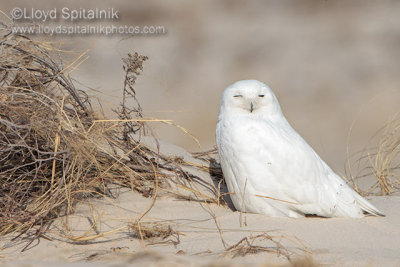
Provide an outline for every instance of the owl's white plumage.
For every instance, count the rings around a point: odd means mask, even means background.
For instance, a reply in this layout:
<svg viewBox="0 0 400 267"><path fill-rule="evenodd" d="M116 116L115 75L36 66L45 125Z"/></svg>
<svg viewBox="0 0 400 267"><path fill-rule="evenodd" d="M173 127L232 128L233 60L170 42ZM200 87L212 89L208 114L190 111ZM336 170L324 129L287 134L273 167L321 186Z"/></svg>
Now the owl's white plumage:
<svg viewBox="0 0 400 267"><path fill-rule="evenodd" d="M246 80L237 82L226 89L222 96L219 111L216 133L216 139L222 170L235 208L244 212L259 213L271 216L300 217L310 214L326 217L362 217L366 213L383 216L381 212L347 185L345 181L335 173L331 169L290 125L282 114L280 106L271 89L264 83L254 80Z"/></svg>

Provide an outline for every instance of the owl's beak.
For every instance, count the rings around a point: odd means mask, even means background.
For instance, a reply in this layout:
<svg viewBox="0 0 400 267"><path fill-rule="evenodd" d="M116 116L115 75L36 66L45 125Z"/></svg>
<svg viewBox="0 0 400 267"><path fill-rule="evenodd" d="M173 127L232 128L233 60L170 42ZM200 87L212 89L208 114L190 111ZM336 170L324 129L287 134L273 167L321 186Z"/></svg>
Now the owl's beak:
<svg viewBox="0 0 400 267"><path fill-rule="evenodd" d="M253 102L251 102L250 105L250 111L252 114L253 108Z"/></svg>

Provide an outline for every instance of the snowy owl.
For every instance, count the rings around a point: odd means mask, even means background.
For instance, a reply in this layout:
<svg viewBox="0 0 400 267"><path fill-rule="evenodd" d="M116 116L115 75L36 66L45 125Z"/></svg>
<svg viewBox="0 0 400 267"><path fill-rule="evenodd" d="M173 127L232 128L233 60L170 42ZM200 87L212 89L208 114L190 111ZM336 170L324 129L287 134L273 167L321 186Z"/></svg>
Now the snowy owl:
<svg viewBox="0 0 400 267"><path fill-rule="evenodd" d="M285 118L278 102L272 90L265 84L256 80L244 80L235 83L227 88L224 92L221 99L216 130L216 140L223 173L230 193L231 199L236 209L245 212L258 213L276 217L303 217L307 215L314 215L326 217L348 217L355 218L362 217L366 214L378 216L384 216L381 212L347 185L345 181L334 172L290 125Z"/></svg>

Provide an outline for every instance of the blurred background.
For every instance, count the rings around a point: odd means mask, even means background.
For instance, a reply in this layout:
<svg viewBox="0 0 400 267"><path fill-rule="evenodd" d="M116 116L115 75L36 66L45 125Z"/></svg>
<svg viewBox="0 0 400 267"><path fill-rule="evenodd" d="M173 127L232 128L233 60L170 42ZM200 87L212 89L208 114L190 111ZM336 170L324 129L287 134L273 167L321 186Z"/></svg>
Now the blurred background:
<svg viewBox="0 0 400 267"><path fill-rule="evenodd" d="M377 131L399 112L400 88L400 0L354 0L350 1L318 0L243 1L230 0L214 1L153 0L149 1L44 1L16 1L1 2L0 9L7 14L15 7L40 9L67 8L105 9L112 8L119 10L120 19L111 21L99 20L91 23L147 26L165 26L166 34L136 36L120 35L109 36L101 35L49 36L37 34L33 37L55 42L61 42L64 49L74 51L68 54L70 62L88 48L87 59L70 75L78 81L77 85L100 100L105 113L109 117L115 117L112 111L120 104L124 76L121 59L129 52L136 52L150 57L137 81L136 90L146 116L173 120L198 138L203 148L199 148L191 138L172 126L152 124L159 138L194 151L210 149L215 145L215 129L220 95L227 86L241 79L256 79L266 82L274 91L289 122L335 171L343 173L348 151L352 154L365 148ZM68 23L61 20L55 23ZM85 24L89 21L78 21Z"/></svg>

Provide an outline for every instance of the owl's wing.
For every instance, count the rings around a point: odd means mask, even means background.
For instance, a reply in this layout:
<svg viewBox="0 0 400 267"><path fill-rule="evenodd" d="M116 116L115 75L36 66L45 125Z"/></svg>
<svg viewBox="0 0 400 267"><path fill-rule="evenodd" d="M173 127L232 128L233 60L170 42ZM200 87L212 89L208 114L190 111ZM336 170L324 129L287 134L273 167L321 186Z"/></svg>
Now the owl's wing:
<svg viewBox="0 0 400 267"><path fill-rule="evenodd" d="M346 182L333 172L330 168L295 130L285 121L277 124L269 121L261 120L239 121L231 121L227 128L231 130L228 140L222 141L229 155L234 175L242 182L248 177L252 178L247 181L249 190L253 190L255 194L279 199L297 204L292 206L305 214L317 214L323 216L331 216L335 213L354 217L355 213L362 217L361 209L354 203L359 201L367 212L375 211L380 212L360 196L346 184ZM231 127L237 123L241 125L237 127ZM243 188L243 184L236 187Z"/></svg>
<svg viewBox="0 0 400 267"><path fill-rule="evenodd" d="M296 131L287 123L277 125L272 123L264 122L260 122L255 126L252 127L248 135L254 138L252 142L260 149L256 150L255 160L258 161L256 170L260 178L267 180L272 179L278 185L280 192L284 194L294 202L303 203L316 203L322 192L331 188L332 182L330 177L333 172L329 167ZM260 181L260 184L268 185Z"/></svg>

